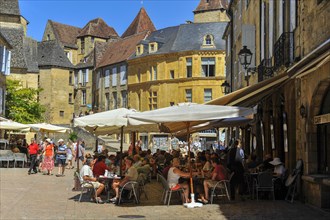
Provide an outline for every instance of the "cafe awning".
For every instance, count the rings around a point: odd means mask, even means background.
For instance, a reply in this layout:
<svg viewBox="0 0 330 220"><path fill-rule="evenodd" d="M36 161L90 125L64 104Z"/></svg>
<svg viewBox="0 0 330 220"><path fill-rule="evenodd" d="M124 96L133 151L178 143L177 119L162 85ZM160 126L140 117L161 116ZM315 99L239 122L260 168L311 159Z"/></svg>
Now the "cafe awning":
<svg viewBox="0 0 330 220"><path fill-rule="evenodd" d="M224 105L233 106L250 107L254 106L261 100L277 91L277 89L290 79L285 71L284 73L280 74L269 79L261 82L235 91L229 94L216 99L210 101L204 104L211 105Z"/></svg>

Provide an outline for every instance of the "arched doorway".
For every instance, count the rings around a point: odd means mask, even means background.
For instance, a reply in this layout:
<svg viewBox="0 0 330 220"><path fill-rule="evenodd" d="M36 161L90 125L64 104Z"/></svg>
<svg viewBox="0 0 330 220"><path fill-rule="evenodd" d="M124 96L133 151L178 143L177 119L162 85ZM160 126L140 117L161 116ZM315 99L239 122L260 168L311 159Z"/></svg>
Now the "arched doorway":
<svg viewBox="0 0 330 220"><path fill-rule="evenodd" d="M318 169L318 173L326 174L330 174L330 122L326 120L323 120L322 121L322 117L326 118L326 114L330 114L330 92L329 88L328 88L322 101L321 107L320 109L318 118L320 118L321 120L314 120L317 125L317 149L318 165L317 163Z"/></svg>

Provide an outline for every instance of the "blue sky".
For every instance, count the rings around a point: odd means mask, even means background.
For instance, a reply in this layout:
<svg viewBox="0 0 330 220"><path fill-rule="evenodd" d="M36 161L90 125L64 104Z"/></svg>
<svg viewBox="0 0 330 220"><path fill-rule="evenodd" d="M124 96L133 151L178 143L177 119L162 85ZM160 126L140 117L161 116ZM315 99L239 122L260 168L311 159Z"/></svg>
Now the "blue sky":
<svg viewBox="0 0 330 220"><path fill-rule="evenodd" d="M157 29L178 25L184 23L188 20L193 21L193 12L199 4L200 0L121 0L19 0L21 15L25 17L29 22L27 35L30 36L39 41L41 40L48 19L58 22L79 27L83 27L89 21L100 16L108 25L113 27L117 32L120 35L126 30L137 14L141 7L144 7Z"/></svg>

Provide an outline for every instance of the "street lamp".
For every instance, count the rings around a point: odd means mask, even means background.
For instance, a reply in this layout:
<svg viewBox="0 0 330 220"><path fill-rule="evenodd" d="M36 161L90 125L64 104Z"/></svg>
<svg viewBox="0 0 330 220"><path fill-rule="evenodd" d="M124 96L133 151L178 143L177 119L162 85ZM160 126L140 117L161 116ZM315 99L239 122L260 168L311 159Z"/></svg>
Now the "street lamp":
<svg viewBox="0 0 330 220"><path fill-rule="evenodd" d="M243 47L239 52L238 54L240 63L246 71L245 74L245 79L247 82L247 86L249 86L249 79L251 75L249 74L256 72L256 68L254 67L249 67L251 63L252 59L252 57L253 53L246 47L248 46L243 46Z"/></svg>
<svg viewBox="0 0 330 220"><path fill-rule="evenodd" d="M226 81L221 84L222 92L225 94L229 94L230 92L230 84Z"/></svg>

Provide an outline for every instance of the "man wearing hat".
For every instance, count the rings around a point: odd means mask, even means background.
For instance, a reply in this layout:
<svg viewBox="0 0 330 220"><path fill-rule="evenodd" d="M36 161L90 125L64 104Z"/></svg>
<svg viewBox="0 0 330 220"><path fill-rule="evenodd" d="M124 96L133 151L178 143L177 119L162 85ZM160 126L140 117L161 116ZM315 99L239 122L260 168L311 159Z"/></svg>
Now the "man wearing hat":
<svg viewBox="0 0 330 220"><path fill-rule="evenodd" d="M66 162L67 147L64 143L64 141L63 139L59 139L58 142L58 148L56 156L56 158L58 165L58 174L55 176L60 177L64 176L64 174Z"/></svg>
<svg viewBox="0 0 330 220"><path fill-rule="evenodd" d="M286 170L283 164L280 159L280 158L275 157L272 161L268 162L274 166L274 172L273 172L275 176L282 178L285 176L285 172Z"/></svg>

